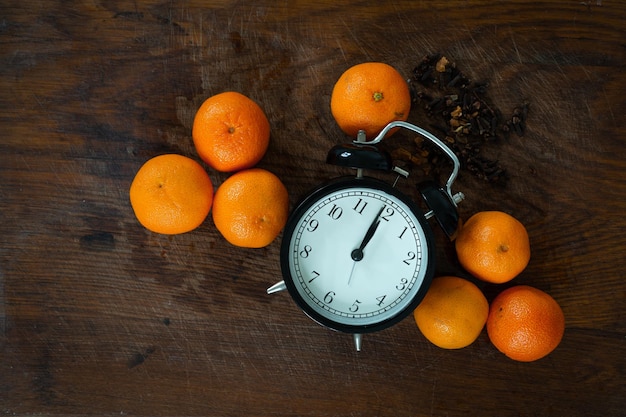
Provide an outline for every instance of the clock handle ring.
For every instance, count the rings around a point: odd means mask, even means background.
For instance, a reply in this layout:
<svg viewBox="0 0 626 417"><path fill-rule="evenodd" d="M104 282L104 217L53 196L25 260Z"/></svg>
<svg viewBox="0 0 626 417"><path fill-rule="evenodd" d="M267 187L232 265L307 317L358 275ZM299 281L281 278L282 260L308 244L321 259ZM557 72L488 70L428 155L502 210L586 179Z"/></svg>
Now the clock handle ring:
<svg viewBox="0 0 626 417"><path fill-rule="evenodd" d="M407 122L401 121L393 121L386 125L376 137L369 141L365 140L365 135L359 135L353 143L361 145L367 144L370 145L374 145L382 141L386 134L392 129L400 127L410 130L424 137L433 143L451 159L453 163L453 169L445 185L445 188L450 198L455 204L464 199L463 193L459 193L453 196L451 188L460 170L460 163L458 158L448 146L435 136L429 132L419 127Z"/></svg>

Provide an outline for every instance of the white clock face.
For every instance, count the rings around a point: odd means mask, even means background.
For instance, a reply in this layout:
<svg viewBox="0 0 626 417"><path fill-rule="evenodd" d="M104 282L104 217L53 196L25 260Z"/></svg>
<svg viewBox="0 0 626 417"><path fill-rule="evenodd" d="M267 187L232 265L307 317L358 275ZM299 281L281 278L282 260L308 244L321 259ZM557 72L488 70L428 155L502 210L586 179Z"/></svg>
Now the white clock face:
<svg viewBox="0 0 626 417"><path fill-rule="evenodd" d="M290 233L286 256L291 277L288 287L297 292L296 300L310 316L327 326L340 330L359 332L371 326L387 327L388 323L407 315L423 297L432 277L432 267L429 263L430 236L425 233L424 222L409 204L394 191L387 192L365 180L351 180L348 185L331 188L329 192L317 193L307 200L297 213L298 217Z"/></svg>

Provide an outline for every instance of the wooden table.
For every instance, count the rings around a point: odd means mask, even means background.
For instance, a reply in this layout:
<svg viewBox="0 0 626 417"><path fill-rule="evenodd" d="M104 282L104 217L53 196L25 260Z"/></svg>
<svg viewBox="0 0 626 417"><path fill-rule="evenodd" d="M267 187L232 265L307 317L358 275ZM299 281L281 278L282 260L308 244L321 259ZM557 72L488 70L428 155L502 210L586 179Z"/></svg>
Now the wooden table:
<svg viewBox="0 0 626 417"><path fill-rule="evenodd" d="M11 415L404 416L624 416L626 401L626 283L624 269L626 238L626 136L623 117L626 112L626 3L621 1L406 1L369 3L356 1L119 1L49 2L5 0L0 7L0 210L0 412ZM338 76L351 65L367 61L389 62L408 78L425 55L443 53L472 79L488 81L488 97L506 119L520 102L530 103L525 135L510 134L484 145L480 153L498 162L509 175L505 186L486 181L463 168L454 188L468 197L458 208L463 219L480 210L505 210L520 219L529 229L533 256L527 269L510 284L528 284L549 292L563 307L567 325L562 343L550 356L530 364L510 361L490 344L485 330L469 348L453 351L439 349L424 339L410 317L390 329L364 337L362 352L356 352L349 336L330 331L309 320L285 293L268 296L265 289L280 279L279 238L264 249L241 249L225 243L209 219L192 233L174 236L151 234L137 223L128 200L129 184L143 161L169 151L198 159L190 138L195 110L205 98L228 89L242 92L263 105L271 124L271 146L259 166L278 174L288 188L293 206L314 184L348 171L324 163L329 147L349 140L337 127L329 111L329 94ZM433 224L438 243L437 273L462 275L452 245ZM423 102L415 102L409 121L435 129ZM425 175L418 170L399 186L419 201L414 184ZM396 147L412 147L412 136L400 133L393 140ZM481 286L490 300L507 286ZM216 188L228 176L208 169Z"/></svg>

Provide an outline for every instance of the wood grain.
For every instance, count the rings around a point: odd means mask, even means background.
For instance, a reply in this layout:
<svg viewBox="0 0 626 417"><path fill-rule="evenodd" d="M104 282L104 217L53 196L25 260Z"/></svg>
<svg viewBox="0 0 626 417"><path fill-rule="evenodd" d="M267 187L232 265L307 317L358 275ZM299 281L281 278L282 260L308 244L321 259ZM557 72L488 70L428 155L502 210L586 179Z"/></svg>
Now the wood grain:
<svg viewBox="0 0 626 417"><path fill-rule="evenodd" d="M626 46L624 39L626 4L618 1L427 1L365 2L183 1L179 2L143 1L45 2L8 0L0 4L0 212L0 409L5 415L93 415L346 416L622 416L626 395L626 287L623 270L626 220L626 135L622 124L626 108ZM459 209L464 218L479 210L497 209L512 213L528 226L532 248L531 265L514 281L547 290L562 306L567 320L563 343L548 357L528 365L511 361L495 350L484 332L471 347L445 352L426 342L410 318L388 330L364 337L363 352L355 353L350 337L323 329L304 316L286 294L267 296L264 289L280 279L278 240L263 250L236 249L221 238L209 219L192 233L170 237L149 233L136 222L128 201L128 188L136 170L150 157L170 151L197 158L190 138L194 112L204 99L223 90L240 91L262 104L272 126L271 146L261 165L283 178L294 205L312 186L346 171L324 164L327 149L348 140L336 127L329 110L329 94L336 79L348 66L373 59L391 64L408 77L423 55L442 52L474 79L489 82L489 98L505 115L525 100L531 104L525 136L512 135L482 148L483 155L497 159L510 175L506 187L492 185L463 170L454 187L468 196ZM465 276L441 230L437 230L437 272ZM432 118L416 103L409 120L432 129ZM418 171L399 186L417 200ZM411 146L411 135L399 134L392 146ZM489 299L507 286L482 286ZM208 170L217 187L227 176Z"/></svg>

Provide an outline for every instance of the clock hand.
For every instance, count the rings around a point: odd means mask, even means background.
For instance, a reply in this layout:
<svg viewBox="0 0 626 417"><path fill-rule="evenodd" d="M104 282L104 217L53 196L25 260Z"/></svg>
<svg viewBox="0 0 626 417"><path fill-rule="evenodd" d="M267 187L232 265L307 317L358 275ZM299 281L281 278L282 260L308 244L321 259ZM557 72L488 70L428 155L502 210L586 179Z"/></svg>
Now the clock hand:
<svg viewBox="0 0 626 417"><path fill-rule="evenodd" d="M358 261L354 261L352 266L348 281L348 286L350 285L354 272L357 262Z"/></svg>
<svg viewBox="0 0 626 417"><path fill-rule="evenodd" d="M362 241L358 248L354 249L351 253L351 258L354 260L351 270L348 282L348 285L350 285L354 272L357 263L363 259L364 255L363 251L374 235L377 229L380 224L380 216L387 205L383 205L368 228Z"/></svg>
<svg viewBox="0 0 626 417"><path fill-rule="evenodd" d="M361 243L357 249L355 249L351 252L351 256L354 261L359 261L363 259L363 251L366 246L370 241L377 229L380 224L380 216L387 205L383 205L375 217L373 221L370 225Z"/></svg>

